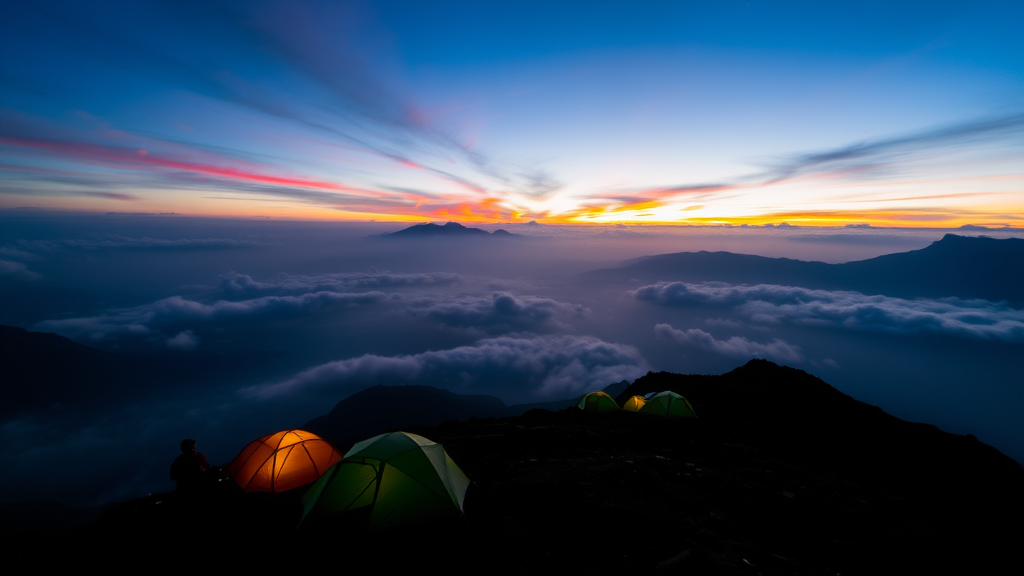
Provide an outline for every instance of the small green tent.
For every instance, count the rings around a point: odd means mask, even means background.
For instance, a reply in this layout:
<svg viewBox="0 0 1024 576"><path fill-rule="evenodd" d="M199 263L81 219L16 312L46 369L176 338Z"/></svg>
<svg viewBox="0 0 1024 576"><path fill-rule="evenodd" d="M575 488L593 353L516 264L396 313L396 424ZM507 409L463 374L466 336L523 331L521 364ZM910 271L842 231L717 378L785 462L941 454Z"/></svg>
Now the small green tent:
<svg viewBox="0 0 1024 576"><path fill-rule="evenodd" d="M605 392L598 391L586 394L581 400L577 406L587 412L606 412L619 409L614 399Z"/></svg>
<svg viewBox="0 0 1024 576"><path fill-rule="evenodd" d="M691 404L682 396L676 393L669 391L665 391L656 394L648 399L640 410L641 413L646 413L655 414L668 417L696 417L696 414Z"/></svg>
<svg viewBox="0 0 1024 576"><path fill-rule="evenodd" d="M634 395L625 402L622 409L629 411L636 412L640 411L646 402L643 396Z"/></svg>
<svg viewBox="0 0 1024 576"><path fill-rule="evenodd" d="M356 444L345 455L344 459L327 470L310 488L303 497L303 522L312 517L322 520L337 516L368 518L368 529L379 529L429 519L461 516L469 480L439 444L420 436L404 432L395 432L374 437Z"/></svg>

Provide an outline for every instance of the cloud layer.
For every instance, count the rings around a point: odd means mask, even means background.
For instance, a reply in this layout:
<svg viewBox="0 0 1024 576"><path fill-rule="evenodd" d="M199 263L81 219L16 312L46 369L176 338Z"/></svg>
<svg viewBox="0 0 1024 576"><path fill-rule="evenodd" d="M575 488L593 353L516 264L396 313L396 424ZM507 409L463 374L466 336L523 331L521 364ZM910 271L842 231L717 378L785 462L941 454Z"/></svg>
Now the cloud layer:
<svg viewBox="0 0 1024 576"><path fill-rule="evenodd" d="M191 238L165 239L145 237L137 238L111 234L107 234L91 238L60 240L20 240L11 249L24 251L30 253L49 253L65 250L195 250L245 248L254 248L266 246L265 242L224 238Z"/></svg>
<svg viewBox="0 0 1024 576"><path fill-rule="evenodd" d="M797 363L803 361L803 357L798 346L792 345L780 339L776 339L768 343L761 343L750 340L744 337L735 336L725 340L720 340L705 331L698 329L678 330L667 324L656 324L654 331L658 338L668 340L685 347L706 351L730 357L743 358L767 358L782 362Z"/></svg>
<svg viewBox="0 0 1024 576"><path fill-rule="evenodd" d="M465 295L453 298L420 298L410 303L410 313L425 316L438 323L455 327L478 328L490 332L503 332L527 330L534 330L543 325L553 321L559 316L583 316L587 310L582 306L559 302L553 299L530 296L517 297L509 292L497 292L488 297Z"/></svg>
<svg viewBox="0 0 1024 576"><path fill-rule="evenodd" d="M518 296L505 290L487 295L434 291L465 280L461 275L448 273L399 274L386 272L325 274L309 276L282 275L270 280L256 280L247 275L231 272L222 276L216 294L204 302L174 296L133 308L113 309L94 316L48 320L35 324L34 330L57 333L78 340L100 341L121 338L133 338L180 350L194 350L201 342L201 329L217 330L253 322L267 322L342 309L385 303L389 310L407 313L441 325L473 331L474 337L513 332L534 332L565 328L565 321L585 315L587 310L582 306L530 295Z"/></svg>
<svg viewBox="0 0 1024 576"><path fill-rule="evenodd" d="M1002 304L983 300L963 300L954 298L910 300L879 295L869 296L857 292L817 290L775 285L738 286L719 283L693 284L681 282L663 282L642 287L630 293L638 300L666 306L706 306L730 308L753 322L764 324L787 323L800 325L840 327L870 332L887 332L906 333L931 332L972 338L995 339L1013 342L1024 342L1024 310L1014 309Z"/></svg>
<svg viewBox="0 0 1024 576"><path fill-rule="evenodd" d="M340 273L309 276L281 275L272 280L258 281L247 275L231 272L221 277L220 288L226 298L231 299L250 298L273 295L279 296L304 294L323 291L336 292L359 290L413 287L446 286L461 281L461 275L450 273L397 274L388 272Z"/></svg>
<svg viewBox="0 0 1024 576"><path fill-rule="evenodd" d="M632 380L647 372L648 364L634 347L606 342L590 336L550 335L529 338L503 337L482 340L470 346L401 356L368 355L327 363L304 371L284 381L250 388L244 392L248 395L267 399L294 394L320 393L335 399L374 385L422 384L444 388L460 393L492 394L512 403L572 397L625 379Z"/></svg>
<svg viewBox="0 0 1024 576"><path fill-rule="evenodd" d="M268 320L293 316L334 307L357 306L372 304L385 300L389 297L382 292L342 293L321 291L295 296L270 296L235 302L222 300L207 304L175 296L139 307L110 311L99 316L43 321L32 328L37 331L54 332L75 339L101 340L119 336L155 336L177 334L166 344L183 349L193 349L196 342L194 335L189 338L187 330L203 325L251 319Z"/></svg>

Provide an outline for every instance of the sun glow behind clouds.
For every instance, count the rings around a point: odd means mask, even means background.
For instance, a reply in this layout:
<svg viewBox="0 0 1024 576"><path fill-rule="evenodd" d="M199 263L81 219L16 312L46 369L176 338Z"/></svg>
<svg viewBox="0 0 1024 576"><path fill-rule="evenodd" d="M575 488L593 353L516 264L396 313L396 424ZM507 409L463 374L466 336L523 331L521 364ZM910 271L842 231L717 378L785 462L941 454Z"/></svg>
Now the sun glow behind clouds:
<svg viewBox="0 0 1024 576"><path fill-rule="evenodd" d="M880 24L875 41L894 44L881 55L873 42L834 47L827 38L786 38L788 52L761 56L776 45L762 14L742 33L717 33L698 51L683 37L666 37L627 51L613 38L566 35L569 56L514 43L457 50L438 60L426 57L438 40L387 10L387 22L371 7L310 3L303 11L245 4L220 11L182 12L142 1L122 15L67 5L64 19L26 5L0 19L1 52L35 55L32 64L1 58L0 127L0 208L28 207L89 211L173 212L205 216L387 221L540 222L566 224L791 224L955 227L966 224L1024 227L1024 114L1020 110L1019 60L1007 60L1001 22L1014 20L1012 13L989 21L983 32L958 30L960 44L938 49L906 44L906 37L934 39L947 29L898 30ZM624 22L651 25L625 6L606 13L612 31ZM945 65L969 54L973 63L984 57L996 76ZM1007 105L991 95L1012 94ZM791 26L791 13L774 24ZM866 23L883 21L860 12Z"/></svg>
<svg viewBox="0 0 1024 576"><path fill-rule="evenodd" d="M759 224L785 222L795 225L826 226L864 223L879 226L957 227L965 224L1018 227L1024 226L1024 175L1015 159L983 162L886 164L878 175L838 169L775 179L761 175L741 177L730 183L623 190L568 191L537 198L493 180L476 188L431 171L398 163L401 174L393 180L406 186L367 182L358 172L350 177L358 182L352 186L321 165L305 174L291 166L259 163L176 146L172 154L153 146L145 150L106 141L92 142L0 137L0 147L12 161L0 167L5 194L0 197L0 207L28 205L75 210L124 211L128 202L132 211L174 212L213 216L392 221L454 220L477 223L542 221L563 224Z"/></svg>

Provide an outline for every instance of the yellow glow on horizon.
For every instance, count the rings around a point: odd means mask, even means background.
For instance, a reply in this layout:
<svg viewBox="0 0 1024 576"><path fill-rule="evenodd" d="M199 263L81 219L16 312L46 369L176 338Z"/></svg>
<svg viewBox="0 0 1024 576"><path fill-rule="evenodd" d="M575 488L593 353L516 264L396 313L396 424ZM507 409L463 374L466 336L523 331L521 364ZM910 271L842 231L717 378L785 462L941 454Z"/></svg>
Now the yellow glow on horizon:
<svg viewBox="0 0 1024 576"><path fill-rule="evenodd" d="M91 196L15 194L0 197L0 209L28 207L66 211L166 214L219 218L412 223L454 221L470 224L526 223L533 220L546 224L575 226L642 225L744 225L786 224L808 227L830 227L865 224L876 227L927 228L953 228L970 225L1017 229L1024 228L1024 192L1013 189L1018 182L1024 182L1023 174L1001 174L973 180L941 179L874 183L873 187L861 182L830 186L805 182L763 186L732 195L699 198L687 193L673 195L658 189L637 192L635 198L563 197L537 201L492 195L484 197L456 195L413 199L339 196L339 206L284 196L245 196L216 191L188 190L151 190L127 194L136 198L129 200ZM981 184L1010 183L1009 189L978 189ZM923 186L944 183L948 186Z"/></svg>

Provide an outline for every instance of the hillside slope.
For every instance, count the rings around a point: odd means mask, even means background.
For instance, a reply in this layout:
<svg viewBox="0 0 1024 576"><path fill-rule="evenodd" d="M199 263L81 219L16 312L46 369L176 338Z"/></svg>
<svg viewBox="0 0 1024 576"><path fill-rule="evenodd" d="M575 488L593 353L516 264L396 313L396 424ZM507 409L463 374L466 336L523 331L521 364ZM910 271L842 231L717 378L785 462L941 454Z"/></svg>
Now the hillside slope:
<svg viewBox="0 0 1024 576"><path fill-rule="evenodd" d="M87 529L14 534L4 540L3 551L16 573L40 573L65 568L103 567L107 573L194 573L198 561L205 571L294 570L327 562L353 569L432 571L437 567L469 573L526 574L646 574L666 571L700 574L859 574L1020 573L1024 563L1017 552L1024 535L1024 471L1016 462L972 438L945 433L928 425L907 423L849 397L809 374L763 361L754 361L721 377L651 373L633 383L621 396L668 388L690 397L700 417L674 420L623 411L592 415L571 407L560 411L532 410L520 416L452 421L408 430L440 442L472 481L465 501L466 521L456 526L428 524L388 533L340 534L295 529L301 489L278 496L238 493L230 482L204 502L185 501L173 494L159 494L111 506L101 523ZM185 556L170 552L184 534L193 545Z"/></svg>
<svg viewBox="0 0 1024 576"><path fill-rule="evenodd" d="M944 297L975 298L1008 302L1015 306L1024 306L1024 268L1018 264L1024 261L1024 239L996 239L948 234L924 249L881 256L867 260L837 264L717 252L676 253L646 257L622 267L588 272L585 276L593 280L618 281L633 279L650 282L663 281L705 282L715 281L739 284L773 284L832 290L851 290L869 294L882 294L906 298L921 297L935 298Z"/></svg>

